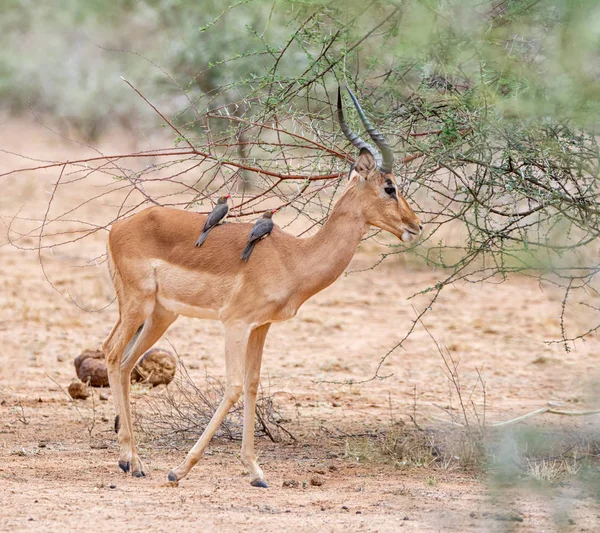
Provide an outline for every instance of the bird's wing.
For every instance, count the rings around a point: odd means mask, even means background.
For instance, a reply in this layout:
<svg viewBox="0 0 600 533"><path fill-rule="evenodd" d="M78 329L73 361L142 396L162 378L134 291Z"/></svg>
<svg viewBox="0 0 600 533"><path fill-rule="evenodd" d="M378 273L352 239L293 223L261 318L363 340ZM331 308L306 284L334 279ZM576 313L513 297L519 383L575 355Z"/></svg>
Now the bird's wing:
<svg viewBox="0 0 600 533"><path fill-rule="evenodd" d="M273 227L273 222L269 219L259 219L254 225L250 233L249 237L249 241L257 240L267 235L272 231Z"/></svg>
<svg viewBox="0 0 600 533"><path fill-rule="evenodd" d="M227 214L229 209L227 204L218 204L208 216L204 228L205 230L209 228L213 227L219 223Z"/></svg>

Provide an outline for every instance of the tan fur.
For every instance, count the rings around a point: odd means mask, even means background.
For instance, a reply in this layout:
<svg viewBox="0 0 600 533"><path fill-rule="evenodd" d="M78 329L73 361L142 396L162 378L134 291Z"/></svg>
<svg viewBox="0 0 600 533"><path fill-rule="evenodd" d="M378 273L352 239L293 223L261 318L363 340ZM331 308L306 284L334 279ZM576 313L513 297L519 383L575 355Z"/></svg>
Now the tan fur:
<svg viewBox="0 0 600 533"><path fill-rule="evenodd" d="M360 240L371 225L390 231L399 238L420 234L420 221L401 196L394 201L382 189L394 177L377 172L370 154L360 154L346 190L335 206L328 220L315 236L303 239L295 237L275 227L272 234L258 243L248 263L239 259L252 225L244 223L229 223L215 227L200 250L193 245L207 218L187 211L154 207L114 224L109 236L109 261L119 304L119 319L104 344L116 410L122 421L118 437L121 448L120 466L127 464L136 476L143 472L133 441L133 432L129 410L129 373L137 360L166 330L179 314L220 320L224 324L227 379L227 388L222 402L213 419L183 463L169 474L170 480L182 479L199 459L227 412L244 390L245 396L245 416L242 461L249 471L253 485L264 483L263 476L254 456L253 439L254 408L263 346L270 323L289 319L294 316L302 303L337 279L348 265ZM135 333L143 323L142 331L134 338Z"/></svg>

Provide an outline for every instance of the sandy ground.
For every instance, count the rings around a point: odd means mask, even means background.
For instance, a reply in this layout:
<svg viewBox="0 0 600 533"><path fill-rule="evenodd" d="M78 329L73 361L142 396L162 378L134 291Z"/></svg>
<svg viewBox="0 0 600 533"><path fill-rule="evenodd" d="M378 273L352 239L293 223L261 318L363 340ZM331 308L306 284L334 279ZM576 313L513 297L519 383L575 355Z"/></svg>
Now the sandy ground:
<svg viewBox="0 0 600 533"><path fill-rule="evenodd" d="M360 385L334 383L371 377L382 355L404 336L421 301L406 298L436 282L442 274L400 258L368 271L347 275L305 304L294 320L273 326L265 348L262 382L269 394L277 394L277 406L292 419L289 427L299 439L295 444L278 444L259 438L257 446L270 489L251 488L238 459L239 444L215 439L207 455L176 488L165 483L168 470L180 462L187 450L140 446L148 475L144 480L133 479L118 471L111 402L90 399L73 403L63 393L74 375L72 360L85 348L98 348L117 317L114 304L99 312L85 312L64 298L67 293L85 306L100 308L110 301L111 290L105 266L72 268L73 260L101 255L107 233L100 232L78 245L75 255L42 252L46 272L62 296L45 281L37 254L6 245L9 220L22 207L20 216L40 216L54 175L29 173L3 179L0 213L4 224L0 245L0 529L4 531L83 531L91 528L118 531L252 531L256 530L349 531L598 531L600 512L592 491L569 481L542 490L516 485L501 490L483 473L439 466L401 468L379 462L358 461L344 436L385 429L391 417L406 421L415 408L422 424L433 428L445 414L438 408L454 403L437 348L427 332L420 325L402 349L389 356L382 371L389 378ZM593 405L600 343L594 335L567 352L559 345L544 342L559 337L560 292L523 277L500 284L459 285L446 289L424 321L433 336L459 360L462 382L473 385L479 368L486 383L487 416L494 420L510 419L553 401L575 410ZM224 374L220 325L211 322L179 318L166 335L198 382L205 373L221 379ZM87 152L38 127L4 120L0 132L1 149L38 155L43 159L73 158ZM578 332L593 324L594 317L583 309L572 314L567 326ZM359 251L349 270L359 270L373 263L372 247ZM24 163L5 154L0 172ZM592 419L585 419L573 428L595 427ZM105 142L114 152L124 148L113 139ZM473 398L481 409L483 398L478 391ZM314 487L309 481L316 476L324 483ZM34 239L26 238L18 242L34 247ZM519 523L500 519L519 515ZM283 487L291 479L297 486ZM158 345L170 347L164 338Z"/></svg>

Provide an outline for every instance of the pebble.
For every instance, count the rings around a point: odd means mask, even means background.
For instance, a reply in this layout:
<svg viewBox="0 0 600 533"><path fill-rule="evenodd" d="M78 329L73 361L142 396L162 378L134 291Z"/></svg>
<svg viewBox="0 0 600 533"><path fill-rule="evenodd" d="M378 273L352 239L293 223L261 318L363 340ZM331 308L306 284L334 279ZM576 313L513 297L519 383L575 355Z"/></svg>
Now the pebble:
<svg viewBox="0 0 600 533"><path fill-rule="evenodd" d="M312 476L310 480L310 484L313 486L322 486L324 483L324 479L318 476Z"/></svg>
<svg viewBox="0 0 600 533"><path fill-rule="evenodd" d="M79 380L80 379L75 378L70 384L68 388L68 392L72 399L86 399L89 395L89 393L87 385Z"/></svg>

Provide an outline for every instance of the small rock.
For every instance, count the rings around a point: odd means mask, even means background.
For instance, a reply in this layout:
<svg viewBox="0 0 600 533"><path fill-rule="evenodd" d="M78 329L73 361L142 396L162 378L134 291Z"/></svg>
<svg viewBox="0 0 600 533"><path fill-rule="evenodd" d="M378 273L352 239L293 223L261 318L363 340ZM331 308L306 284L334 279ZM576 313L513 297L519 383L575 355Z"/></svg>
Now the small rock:
<svg viewBox="0 0 600 533"><path fill-rule="evenodd" d="M135 367L132 373L132 382L147 382L155 387L162 384L168 385L174 378L176 369L176 360L173 354L165 350L158 348L153 348L144 354L144 355Z"/></svg>
<svg viewBox="0 0 600 533"><path fill-rule="evenodd" d="M349 509L349 507L344 505L344 506L341 507L342 510L344 510L348 511Z"/></svg>
<svg viewBox="0 0 600 533"><path fill-rule="evenodd" d="M72 399L85 399L89 397L89 391L87 385L75 377L68 387L68 392Z"/></svg>
<svg viewBox="0 0 600 533"><path fill-rule="evenodd" d="M410 520L408 516L404 516L403 520L407 521Z"/></svg>
<svg viewBox="0 0 600 533"><path fill-rule="evenodd" d="M105 392L103 391L99 393L99 399L102 401L107 401L109 398L108 394Z"/></svg>
<svg viewBox="0 0 600 533"><path fill-rule="evenodd" d="M362 514L361 511L356 511L356 514Z"/></svg>
<svg viewBox="0 0 600 533"><path fill-rule="evenodd" d="M311 477L310 482L311 485L314 486L321 486L325 483L324 482L323 478L320 477L315 475L316 476Z"/></svg>
<svg viewBox="0 0 600 533"><path fill-rule="evenodd" d="M568 520L568 524L571 525L576 525L576 521L574 519L570 518Z"/></svg>
<svg viewBox="0 0 600 533"><path fill-rule="evenodd" d="M294 479L283 480L282 486L285 488L295 488L299 487L300 484L299 481L298 481Z"/></svg>
<svg viewBox="0 0 600 533"><path fill-rule="evenodd" d="M116 485L114 484L112 484L108 487L111 489L116 489Z"/></svg>
<svg viewBox="0 0 600 533"><path fill-rule="evenodd" d="M338 468L334 465L329 465L328 469L330 472L334 472L338 470Z"/></svg>
<svg viewBox="0 0 600 533"><path fill-rule="evenodd" d="M472 511L469 516L472 518L479 518L478 512L477 514L475 511Z"/></svg>

